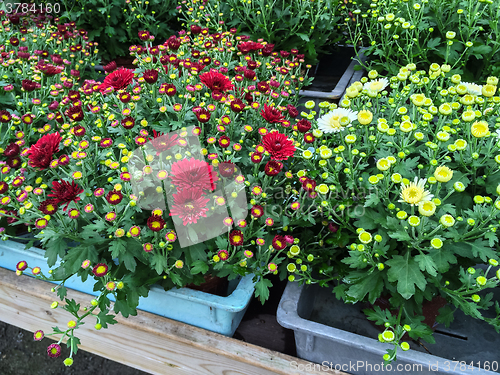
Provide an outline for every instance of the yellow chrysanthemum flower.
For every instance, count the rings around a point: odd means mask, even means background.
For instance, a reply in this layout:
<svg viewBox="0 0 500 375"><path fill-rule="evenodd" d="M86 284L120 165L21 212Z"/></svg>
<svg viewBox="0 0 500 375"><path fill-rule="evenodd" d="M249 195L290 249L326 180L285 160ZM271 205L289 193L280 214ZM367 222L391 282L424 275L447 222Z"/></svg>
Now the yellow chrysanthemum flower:
<svg viewBox="0 0 500 375"><path fill-rule="evenodd" d="M424 187L427 180L425 179L418 179L418 177L415 177L414 182L410 182L409 184L402 183L401 199L402 198L399 202L405 202L411 205L417 205L423 202L431 200L433 196L430 192L425 190Z"/></svg>
<svg viewBox="0 0 500 375"><path fill-rule="evenodd" d="M435 169L434 176L438 182L446 182L450 181L453 176L453 171L449 168L445 166L441 166Z"/></svg>
<svg viewBox="0 0 500 375"><path fill-rule="evenodd" d="M485 137L489 132L488 123L484 121L475 121L471 127L471 132L474 137L479 138Z"/></svg>
<svg viewBox="0 0 500 375"><path fill-rule="evenodd" d="M422 203L421 201L418 207L419 213L423 216L429 217L433 215L434 214L436 210L436 206L434 202L430 201L423 201Z"/></svg>
<svg viewBox="0 0 500 375"><path fill-rule="evenodd" d="M360 124L365 125L367 125L371 123L373 119L373 114L371 111L367 110L362 110L358 112L357 117L358 120Z"/></svg>

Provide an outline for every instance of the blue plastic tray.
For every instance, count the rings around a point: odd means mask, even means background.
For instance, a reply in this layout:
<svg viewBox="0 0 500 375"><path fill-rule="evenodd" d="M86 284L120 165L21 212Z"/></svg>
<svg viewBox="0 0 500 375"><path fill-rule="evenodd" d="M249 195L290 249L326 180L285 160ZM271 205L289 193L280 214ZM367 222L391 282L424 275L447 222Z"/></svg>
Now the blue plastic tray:
<svg viewBox="0 0 500 375"><path fill-rule="evenodd" d="M248 275L242 278L230 281L229 286L229 294L226 298L186 288L174 289L167 291L158 286L154 285L150 289L148 298L140 298L138 309L202 328L228 336L232 336L240 323L252 297L254 289L253 275ZM35 247L25 250L25 245L9 240L0 242L0 267L15 271L17 263L22 260L26 260L30 267L39 266L46 276L49 269L46 260L43 256L44 250ZM83 283L79 277L75 276L65 282L65 287L92 295L99 294L93 291L95 281L93 277Z"/></svg>

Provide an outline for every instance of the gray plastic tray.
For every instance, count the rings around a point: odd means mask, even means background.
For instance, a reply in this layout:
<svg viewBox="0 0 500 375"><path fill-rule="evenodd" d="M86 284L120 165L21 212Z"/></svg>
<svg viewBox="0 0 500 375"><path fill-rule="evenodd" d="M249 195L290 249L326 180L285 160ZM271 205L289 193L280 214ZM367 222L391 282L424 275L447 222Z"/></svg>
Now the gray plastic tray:
<svg viewBox="0 0 500 375"><path fill-rule="evenodd" d="M298 357L321 365L324 369L329 368L344 371L352 374L367 375L387 373L404 375L445 374L469 375L473 374L492 375L499 373L500 361L500 335L488 324L457 312L455 319L449 329L439 326L435 333L436 344L423 343L431 355L423 348L410 342L412 349L406 352L398 350L397 361L393 362L391 370L382 367L382 356L391 345L382 343L375 339L380 331L367 320L360 304L350 305L336 299L331 290L314 285L300 286L296 283L289 282L282 297L277 313L277 321L284 327L294 330ZM478 363L485 368L489 367L489 371L478 367Z"/></svg>

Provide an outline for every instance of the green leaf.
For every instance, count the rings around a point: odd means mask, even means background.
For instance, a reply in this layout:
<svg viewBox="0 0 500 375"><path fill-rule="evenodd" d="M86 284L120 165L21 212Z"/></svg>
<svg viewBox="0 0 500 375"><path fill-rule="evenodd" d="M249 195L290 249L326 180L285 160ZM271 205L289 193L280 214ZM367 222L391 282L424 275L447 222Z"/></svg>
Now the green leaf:
<svg viewBox="0 0 500 375"><path fill-rule="evenodd" d="M79 338L78 338L74 336L69 336L68 340L66 344L68 349L70 349L72 353L76 354L78 350L78 345L82 342L80 342Z"/></svg>
<svg viewBox="0 0 500 375"><path fill-rule="evenodd" d="M457 264L457 259L453 252L449 247L453 248L453 244L448 244L448 247L446 244L440 249L434 249L429 251L429 254L432 258L436 266L437 272L443 273L447 272L450 268L450 264Z"/></svg>
<svg viewBox="0 0 500 375"><path fill-rule="evenodd" d="M437 267L434 261L431 256L423 254L418 254L420 255L415 256L415 259L418 263L421 271L425 271L431 275L432 276L436 276L437 274Z"/></svg>
<svg viewBox="0 0 500 375"><path fill-rule="evenodd" d="M80 245L74 248L70 248L64 258L64 268L68 274L72 274L76 273L80 268L83 261L89 259L93 264L97 263L98 259L98 252L94 246L88 246Z"/></svg>
<svg viewBox="0 0 500 375"><path fill-rule="evenodd" d="M346 293L349 296L354 298L358 301L362 301L368 293L368 301L373 304L377 298L381 295L384 285L384 280L381 272L375 271L363 278L358 281L353 285L350 286Z"/></svg>
<svg viewBox="0 0 500 375"><path fill-rule="evenodd" d="M151 266L155 269L159 276L160 275L161 275L167 267L168 266L168 262L166 258L163 255L159 254L154 254L152 258L151 259Z"/></svg>
<svg viewBox="0 0 500 375"><path fill-rule="evenodd" d="M410 251L408 251L405 256L396 255L385 263L390 267L387 274L389 282L397 282L397 291L406 299L411 298L415 293L415 284L420 290L424 291L427 283L426 279L423 273L421 272L417 263L410 255Z"/></svg>
<svg viewBox="0 0 500 375"><path fill-rule="evenodd" d="M310 40L309 36L305 34L301 33L297 33L296 35L300 37L303 40L307 42L311 41Z"/></svg>
<svg viewBox="0 0 500 375"><path fill-rule="evenodd" d="M44 246L46 250L44 255L47 259L47 263L50 268L55 265L58 255L62 259L66 253L67 245L65 241L59 234L54 232L50 230L54 235L47 241L46 246ZM43 235L48 235L47 231L45 230Z"/></svg>
<svg viewBox="0 0 500 375"><path fill-rule="evenodd" d="M265 278L261 277L259 281L255 284L255 297L259 298L262 304L269 298L269 287L271 287L273 283L269 280Z"/></svg>
<svg viewBox="0 0 500 375"><path fill-rule="evenodd" d="M217 246L218 249L227 249L228 243L228 242L227 238L223 237L224 236L220 236L216 238L215 242Z"/></svg>
<svg viewBox="0 0 500 375"><path fill-rule="evenodd" d="M70 299L65 299L66 305L63 306L64 309L69 312L73 314L75 314L79 311L80 307L80 304L76 304L76 302L74 299L68 300Z"/></svg>
<svg viewBox="0 0 500 375"><path fill-rule="evenodd" d="M118 258L122 253L126 252L125 241L121 239L116 239L111 242L109 249L111 253L112 258Z"/></svg>
<svg viewBox="0 0 500 375"><path fill-rule="evenodd" d="M209 271L209 267L207 263L201 260L196 260L198 261L193 262L192 266L191 271L192 274L196 274L200 273L204 274ZM222 266L222 262L218 264L221 264Z"/></svg>
<svg viewBox="0 0 500 375"><path fill-rule="evenodd" d="M447 327L449 327L451 323L454 319L454 310L448 305L445 306L439 309L439 314L436 318L436 322L443 324Z"/></svg>
<svg viewBox="0 0 500 375"><path fill-rule="evenodd" d="M100 323L101 324L103 328L108 328L108 324L112 324L111 325L118 323L117 322L114 318L115 318L115 316L110 314L107 314L107 311L102 311L97 315L98 319L98 323Z"/></svg>
<svg viewBox="0 0 500 375"><path fill-rule="evenodd" d="M431 49L436 49L436 48L440 43L441 38L439 37L435 37L437 38L430 39L427 43L427 47Z"/></svg>
<svg viewBox="0 0 500 375"><path fill-rule="evenodd" d="M57 288L57 294L61 300L61 301L65 298L67 294L67 290L65 286L63 285L61 285L61 286Z"/></svg>
<svg viewBox="0 0 500 375"><path fill-rule="evenodd" d="M207 258L206 250L206 246L203 242L198 244L192 245L188 247L188 250L191 258L191 262L189 262L189 263L193 262L197 260L206 260Z"/></svg>
<svg viewBox="0 0 500 375"><path fill-rule="evenodd" d="M377 193L371 193L368 197L364 204L364 207L374 207L378 204L380 203L380 199Z"/></svg>

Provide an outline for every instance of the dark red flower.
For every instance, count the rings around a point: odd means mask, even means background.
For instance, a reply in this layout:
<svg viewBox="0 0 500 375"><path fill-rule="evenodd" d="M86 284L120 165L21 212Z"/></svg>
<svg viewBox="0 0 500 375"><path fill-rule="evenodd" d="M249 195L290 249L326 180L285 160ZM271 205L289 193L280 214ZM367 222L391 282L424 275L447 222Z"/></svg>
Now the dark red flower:
<svg viewBox="0 0 500 375"><path fill-rule="evenodd" d="M29 149L28 153L29 157L29 163L31 167L43 169L47 168L52 160L54 153L59 152L59 144L62 140L62 138L58 132L54 133L45 135L38 140L36 144L32 145Z"/></svg>
<svg viewBox="0 0 500 375"><path fill-rule="evenodd" d="M103 66L103 68L106 73L110 73L117 69L117 65L115 61L112 61L107 64L108 65Z"/></svg>
<svg viewBox="0 0 500 375"><path fill-rule="evenodd" d="M256 72L254 70L246 69L244 73L244 77L250 80L253 80L256 76Z"/></svg>
<svg viewBox="0 0 500 375"><path fill-rule="evenodd" d="M106 264L102 263L99 263L95 265L92 270L93 274L97 277L102 277L106 275L109 269L109 268Z"/></svg>
<svg viewBox="0 0 500 375"><path fill-rule="evenodd" d="M156 82L158 79L158 71L155 69L148 69L143 73L143 77L146 82L152 84L156 83Z"/></svg>
<svg viewBox="0 0 500 375"><path fill-rule="evenodd" d="M291 118L296 118L299 114L299 113L298 109L294 106L289 104L288 106L287 104L287 109L288 113Z"/></svg>
<svg viewBox="0 0 500 375"><path fill-rule="evenodd" d="M20 150L20 149L19 145L13 142L12 141L6 148L3 154L8 157L16 156L19 154Z"/></svg>
<svg viewBox="0 0 500 375"><path fill-rule="evenodd" d="M67 116L74 121L78 121L76 122L82 121L84 117L84 113L82 107L80 106L73 106L69 108L68 108L66 112L65 111L66 116Z"/></svg>
<svg viewBox="0 0 500 375"><path fill-rule="evenodd" d="M216 91L212 91L211 95L212 99L216 100L214 101L219 101L223 98L224 94L221 92Z"/></svg>
<svg viewBox="0 0 500 375"><path fill-rule="evenodd" d="M106 198L107 202L112 205L116 205L120 203L121 202L123 198L123 194L121 192L114 189L108 193L105 198Z"/></svg>
<svg viewBox="0 0 500 375"><path fill-rule="evenodd" d="M272 241L272 247L276 250L282 250L286 247L287 243L285 237L281 235L275 235L275 236Z"/></svg>
<svg viewBox="0 0 500 375"><path fill-rule="evenodd" d="M18 58L23 59L29 59L30 55L31 57L30 53L26 52L18 52L17 55Z"/></svg>
<svg viewBox="0 0 500 375"><path fill-rule="evenodd" d="M263 154L258 152L254 152L251 156L251 161L256 164L261 162L263 158Z"/></svg>
<svg viewBox="0 0 500 375"><path fill-rule="evenodd" d="M6 110L0 110L0 122L2 123L6 123L10 121L11 121L12 117L10 113Z"/></svg>
<svg viewBox="0 0 500 375"><path fill-rule="evenodd" d="M47 353L49 357L54 358L59 357L61 353L61 348L59 344L55 343L50 345L49 345L47 349Z"/></svg>
<svg viewBox="0 0 500 375"><path fill-rule="evenodd" d="M248 69L255 70L258 66L257 62L253 60L249 60L248 62L247 60L247 65Z"/></svg>
<svg viewBox="0 0 500 375"><path fill-rule="evenodd" d="M211 166L207 162L193 158L189 159L183 159L172 164L171 171L171 181L178 189L191 188L198 188L202 190L208 190L212 191L216 188L214 182L218 181L218 178L213 171Z"/></svg>
<svg viewBox="0 0 500 375"><path fill-rule="evenodd" d="M313 143L315 141L315 137L311 134L313 133L307 133L305 134L304 135L304 142L307 143Z"/></svg>
<svg viewBox="0 0 500 375"><path fill-rule="evenodd" d="M127 92L125 92L118 95L119 98L122 103L128 103L131 99L131 94Z"/></svg>
<svg viewBox="0 0 500 375"><path fill-rule="evenodd" d="M257 51L263 48L264 47L262 44L251 41L247 41L249 42L243 42L239 44L238 45L237 47L239 51L243 54L246 54L250 52Z"/></svg>
<svg viewBox="0 0 500 375"><path fill-rule="evenodd" d="M259 218L263 216L264 214L264 209L262 206L258 205L254 205L251 209L251 215L254 217Z"/></svg>
<svg viewBox="0 0 500 375"><path fill-rule="evenodd" d="M239 246L243 245L244 239L243 233L239 230L234 230L230 232L229 237L230 244L234 246Z"/></svg>
<svg viewBox="0 0 500 375"><path fill-rule="evenodd" d="M328 226L328 230L332 233L336 233L338 231L339 227L336 223L333 222L329 222Z"/></svg>
<svg viewBox="0 0 500 375"><path fill-rule="evenodd" d="M177 134L175 134L171 136L168 134L164 134L153 130L154 138L154 139L149 138L153 147L154 147L157 152L157 155L169 149L176 144L177 144Z"/></svg>
<svg viewBox="0 0 500 375"><path fill-rule="evenodd" d="M68 93L67 97L72 101L74 102L80 99L81 97L80 92L75 90L70 90Z"/></svg>
<svg viewBox="0 0 500 375"><path fill-rule="evenodd" d="M236 167L234 163L228 162L223 162L218 165L219 169L219 172L222 177L228 178L232 176L233 176L236 171Z"/></svg>
<svg viewBox="0 0 500 375"><path fill-rule="evenodd" d="M284 134L275 131L267 134L263 137L262 142L266 151L268 151L272 159L277 160L285 160L289 157L293 155L295 151L295 147L292 141Z"/></svg>
<svg viewBox="0 0 500 375"><path fill-rule="evenodd" d="M302 119L295 125L297 126L297 130L302 133L305 133L311 129L311 124L308 120L304 119Z"/></svg>
<svg viewBox="0 0 500 375"><path fill-rule="evenodd" d="M245 105L241 99L237 98L230 102L230 104L231 110L236 113L240 113L241 112L245 109Z"/></svg>
<svg viewBox="0 0 500 375"><path fill-rule="evenodd" d="M61 179L60 181L52 181L52 189L51 194L48 194L48 197L52 197L59 203L67 203L63 210L65 212L69 204L73 201L78 202L81 198L77 196L85 190L82 189L73 181L70 183Z"/></svg>
<svg viewBox="0 0 500 375"><path fill-rule="evenodd" d="M262 50L262 55L268 57L266 56L270 56L272 53L275 45L273 44L266 44Z"/></svg>
<svg viewBox="0 0 500 375"><path fill-rule="evenodd" d="M17 169L21 167L22 162L19 156L14 156L7 159L7 165L13 168Z"/></svg>
<svg viewBox="0 0 500 375"><path fill-rule="evenodd" d="M22 87L25 91L30 92L34 91L36 88L37 87L36 82L30 80L24 79L26 80L22 80Z"/></svg>
<svg viewBox="0 0 500 375"><path fill-rule="evenodd" d="M69 156L65 154L62 154L58 159L58 165L60 166L64 166L69 164L70 160Z"/></svg>
<svg viewBox="0 0 500 375"><path fill-rule="evenodd" d="M79 125L78 125L73 128L73 133L75 136L82 137L85 135L86 131L86 130L83 126Z"/></svg>
<svg viewBox="0 0 500 375"><path fill-rule="evenodd" d="M280 173L283 167L283 165L282 163L275 160L271 160L267 162L265 166L265 174L269 176L274 176Z"/></svg>
<svg viewBox="0 0 500 375"><path fill-rule="evenodd" d="M165 94L170 97L174 96L175 95L177 91L175 85L170 83L164 83L160 86L159 91L161 94Z"/></svg>
<svg viewBox="0 0 500 375"><path fill-rule="evenodd" d="M284 120L284 117L280 111L272 106L268 106L267 104L264 104L264 108L261 112L262 117L269 123L279 123Z"/></svg>
<svg viewBox="0 0 500 375"><path fill-rule="evenodd" d="M149 218L148 217L147 224L148 228L155 232L158 232L164 228L165 224L165 222L161 216L157 215L154 215Z"/></svg>
<svg viewBox="0 0 500 375"><path fill-rule="evenodd" d="M20 44L19 39L15 37L11 37L9 40L11 45L14 46L18 46Z"/></svg>
<svg viewBox="0 0 500 375"><path fill-rule="evenodd" d="M202 28L200 26L196 25L191 25L190 28L192 34L196 35L201 33Z"/></svg>
<svg viewBox="0 0 500 375"><path fill-rule="evenodd" d="M4 194L9 188L8 184L4 181L0 181L0 194Z"/></svg>
<svg viewBox="0 0 500 375"><path fill-rule="evenodd" d="M150 33L147 31L139 31L138 34L139 38L143 41L149 41L150 37Z"/></svg>
<svg viewBox="0 0 500 375"><path fill-rule="evenodd" d="M170 216L179 216L183 221L184 226L197 223L200 217L207 217L206 213L210 210L206 207L210 199L205 197L200 189L182 189L173 194L174 203L170 207Z"/></svg>
<svg viewBox="0 0 500 375"><path fill-rule="evenodd" d="M226 148L230 146L230 138L227 136L224 135L219 138L218 142L221 148Z"/></svg>
<svg viewBox="0 0 500 375"><path fill-rule="evenodd" d="M313 192L315 190L316 186L316 181L310 178L305 178L302 184L303 189L309 192Z"/></svg>
<svg viewBox="0 0 500 375"><path fill-rule="evenodd" d="M134 74L132 70L126 69L122 67L118 70L114 71L106 76L103 83L99 87L101 92L105 91L107 88L112 87L117 90L125 89L133 80Z"/></svg>
<svg viewBox="0 0 500 375"><path fill-rule="evenodd" d="M57 109L59 105L59 102L58 102L54 100L54 101L51 102L51 105L50 103L48 107L49 109L49 110L53 111Z"/></svg>
<svg viewBox="0 0 500 375"><path fill-rule="evenodd" d="M207 109L203 108L194 112L199 122L204 123L208 122L210 120L211 114Z"/></svg>
<svg viewBox="0 0 500 375"><path fill-rule="evenodd" d="M42 201L38 209L45 215L52 215L57 212L59 204L57 200L53 199L47 199L49 200Z"/></svg>
<svg viewBox="0 0 500 375"><path fill-rule="evenodd" d="M169 49L174 51L178 50L181 44L181 40L174 35L172 35L165 43L168 47Z"/></svg>
<svg viewBox="0 0 500 375"><path fill-rule="evenodd" d="M132 129L135 125L135 120L133 117L129 116L123 119L122 118L121 125L126 129Z"/></svg>
<svg viewBox="0 0 500 375"><path fill-rule="evenodd" d="M41 68L40 67L40 71L45 74L45 75L50 77L60 73L64 70L63 68L54 66L49 64L48 64Z"/></svg>
<svg viewBox="0 0 500 375"><path fill-rule="evenodd" d="M211 71L202 74L198 77L200 77L200 81L212 91L220 92L224 92L233 89L234 87L228 77L218 72Z"/></svg>

